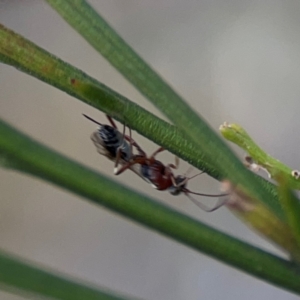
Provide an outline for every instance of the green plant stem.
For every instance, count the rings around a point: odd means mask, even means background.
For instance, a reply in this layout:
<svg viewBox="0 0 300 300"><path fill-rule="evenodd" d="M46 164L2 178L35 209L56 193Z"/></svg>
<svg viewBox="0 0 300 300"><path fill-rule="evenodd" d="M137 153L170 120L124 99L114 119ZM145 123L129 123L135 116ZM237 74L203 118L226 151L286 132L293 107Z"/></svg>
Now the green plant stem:
<svg viewBox="0 0 300 300"><path fill-rule="evenodd" d="M222 175L217 169L213 167L207 162L206 158L199 149L180 132L177 128L158 118L144 109L78 69L68 64L19 35L1 25L0 26L0 61L13 66L24 72L58 88L63 91L96 108L101 110L112 117L120 121L176 155L187 161L208 174L217 179L221 179ZM92 92L83 92L70 82L72 79L91 86ZM269 185L276 195L275 189ZM92 90L96 88L96 93ZM83 118L81 122L86 122Z"/></svg>
<svg viewBox="0 0 300 300"><path fill-rule="evenodd" d="M95 288L89 287L88 285L80 283L74 281L36 267L31 266L28 262L24 262L1 251L0 252L0 279L1 287L11 292L19 294L25 291L30 294L46 296L52 299L69 300L125 300L125 298L110 294L108 291L105 292Z"/></svg>
<svg viewBox="0 0 300 300"><path fill-rule="evenodd" d="M184 134L175 127L158 118L106 86L100 83L83 72L57 58L24 38L1 25L0 26L0 61L18 68L18 69L54 86L79 99L101 110L120 121L181 158L215 178L219 180L226 177L225 173L221 172L209 162L207 155L193 142ZM266 204L281 218L283 218L282 210L277 198L277 192L273 185L263 179L256 176L258 180L267 192L273 196L270 198L265 198ZM70 83L73 78L90 86L91 91L83 92Z"/></svg>
<svg viewBox="0 0 300 300"><path fill-rule="evenodd" d="M4 167L11 168L33 175L51 182L71 191L76 194L87 198L92 202L106 207L111 210L121 214L141 224L159 232L197 250L276 285L300 294L300 271L291 263L213 229L191 218L181 214L147 197L115 183L104 176L94 172L79 164L43 146L17 131L8 125L0 121L0 149L1 163Z"/></svg>
<svg viewBox="0 0 300 300"><path fill-rule="evenodd" d="M220 128L221 134L228 140L234 143L240 147L247 152L254 164L258 165L258 168L264 169L269 175L273 179L277 181L283 178L287 179L287 183L291 189L300 189L300 181L299 176L293 176L293 170L278 160L274 158L259 147L248 134L240 125L236 124L232 124L224 123ZM300 172L294 169L294 172L300 173Z"/></svg>
<svg viewBox="0 0 300 300"><path fill-rule="evenodd" d="M186 136L189 136L204 154L208 162L222 173L223 177L227 178L234 184L241 184L250 195L265 203L275 211L271 203L274 202L273 196L268 189L264 187L261 181L251 174L235 156L229 148L205 122L201 120L195 111L189 107L187 103L130 48L126 43L109 25L86 1L80 0L76 1L70 0L63 1L57 0L46 0L53 8L121 73L143 94L155 105L176 125L185 132Z"/></svg>

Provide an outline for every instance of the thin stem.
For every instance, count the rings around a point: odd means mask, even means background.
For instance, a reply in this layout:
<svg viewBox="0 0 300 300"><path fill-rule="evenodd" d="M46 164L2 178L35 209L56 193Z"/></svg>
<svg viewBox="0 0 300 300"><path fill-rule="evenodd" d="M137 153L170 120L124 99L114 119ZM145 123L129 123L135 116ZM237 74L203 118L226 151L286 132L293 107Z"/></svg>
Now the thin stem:
<svg viewBox="0 0 300 300"><path fill-rule="evenodd" d="M293 170L278 160L279 159L274 158L258 146L245 130L244 128L237 124L231 124L225 123L220 127L220 131L225 138L230 141L234 143L240 147L247 152L250 157L248 158L254 163L249 163L252 168L254 164L258 170L261 169L265 170L268 173L269 177L277 181L283 178L286 179L288 184L291 189L300 189L300 184L299 171Z"/></svg>

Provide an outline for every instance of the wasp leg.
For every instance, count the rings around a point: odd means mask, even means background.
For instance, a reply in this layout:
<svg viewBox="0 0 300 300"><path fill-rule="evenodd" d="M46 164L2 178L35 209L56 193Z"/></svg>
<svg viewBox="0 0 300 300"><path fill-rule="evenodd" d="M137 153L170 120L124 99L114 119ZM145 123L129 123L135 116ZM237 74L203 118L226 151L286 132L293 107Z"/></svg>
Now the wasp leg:
<svg viewBox="0 0 300 300"><path fill-rule="evenodd" d="M165 150L163 147L161 147L157 149L150 157L151 160L154 159L155 156L159 153Z"/></svg>
<svg viewBox="0 0 300 300"><path fill-rule="evenodd" d="M188 192L185 192L185 195L196 205L201 209L207 212L212 212L216 210L224 205L226 205L228 203L228 199L219 199L217 203L216 203L214 207L210 208L201 202L197 200L191 196L190 196ZM221 194L220 196L222 196Z"/></svg>
<svg viewBox="0 0 300 300"><path fill-rule="evenodd" d="M113 117L111 117L108 115L106 115L107 118L112 126L113 127L116 129L118 129L115 123L112 118Z"/></svg>
<svg viewBox="0 0 300 300"><path fill-rule="evenodd" d="M145 156L146 158L146 154L135 140L132 138L131 129L129 128L130 135L128 136L129 135L125 135L125 139L130 143L131 147L133 146L137 149L138 153L142 156ZM132 147L131 150L132 152Z"/></svg>
<svg viewBox="0 0 300 300"><path fill-rule="evenodd" d="M131 168L133 165L138 164L143 164L147 158L142 156L137 156L139 157L134 157L128 162L123 165L119 170L115 169L114 172L115 175L118 175L122 173L126 170Z"/></svg>
<svg viewBox="0 0 300 300"><path fill-rule="evenodd" d="M179 159L176 155L175 158L175 164L168 164L167 167L174 169L178 169L179 165Z"/></svg>

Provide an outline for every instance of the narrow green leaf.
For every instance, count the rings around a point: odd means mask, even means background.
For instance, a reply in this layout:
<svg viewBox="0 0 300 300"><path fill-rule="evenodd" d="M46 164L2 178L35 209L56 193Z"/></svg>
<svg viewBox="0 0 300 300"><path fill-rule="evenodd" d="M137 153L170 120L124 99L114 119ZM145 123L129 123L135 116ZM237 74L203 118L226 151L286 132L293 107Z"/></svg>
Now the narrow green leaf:
<svg viewBox="0 0 300 300"><path fill-rule="evenodd" d="M186 136L190 137L198 147L199 151L203 152L209 164L213 166L221 172L223 178L227 178L236 185L241 184L249 194L263 202L271 208L274 212L278 213L278 203L274 204L275 202L273 196L268 189L266 189L262 182L245 169L243 165L235 156L229 148L217 135L209 126L206 122L199 118L198 114L158 75L146 64L87 2L82 0L75 1L71 0L62 1L58 0L45 0L98 51L116 68L143 94L154 104L176 125L185 132Z"/></svg>
<svg viewBox="0 0 300 300"><path fill-rule="evenodd" d="M102 205L131 219L178 241L188 246L267 281L286 289L300 294L300 270L295 268L293 264L289 262L211 228L191 218L181 214L159 203L154 200L115 183L107 178L45 147L0 121L0 156L7 162L5 166L12 166L17 170L34 175L39 178L44 179L84 197L96 204Z"/></svg>
<svg viewBox="0 0 300 300"><path fill-rule="evenodd" d="M156 117L131 101L72 66L62 61L24 38L1 25L0 26L0 61L12 65L20 70L48 83L105 112L148 138L198 168L204 171L211 176L217 179L226 178L224 174L210 163L207 156L201 149L184 134L175 127ZM273 185L261 178L257 177L264 189L268 191L272 198L266 198L267 205L273 209L279 217L283 218L282 210L277 198L277 192ZM83 91L79 88L70 83L72 79L82 82L97 90L92 92Z"/></svg>
<svg viewBox="0 0 300 300"><path fill-rule="evenodd" d="M51 299L70 300L125 300L125 298L119 296L113 295L109 292L91 287L86 284L78 282L68 279L64 276L59 275L36 267L33 267L31 263L22 261L18 258L13 257L0 250L0 287L14 293L21 294L24 292L34 295L51 297Z"/></svg>
<svg viewBox="0 0 300 300"><path fill-rule="evenodd" d="M0 61L13 66L26 73L50 84L94 107L99 109L116 119L142 134L159 145L163 147L217 179L223 178L219 171L210 165L203 153L191 141L187 141L186 136L181 133L178 129L166 122L158 118L144 109L76 68L68 64L19 35L0 25ZM98 92L91 95L84 93L75 85L70 82L74 79L96 87ZM275 188L273 189L274 196L276 194ZM270 185L270 189L274 188Z"/></svg>

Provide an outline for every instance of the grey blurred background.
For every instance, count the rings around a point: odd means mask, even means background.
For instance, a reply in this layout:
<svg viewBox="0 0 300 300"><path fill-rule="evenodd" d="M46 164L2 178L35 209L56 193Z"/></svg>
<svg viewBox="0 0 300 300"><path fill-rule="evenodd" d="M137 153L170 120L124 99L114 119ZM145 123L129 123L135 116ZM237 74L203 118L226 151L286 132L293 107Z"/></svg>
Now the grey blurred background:
<svg viewBox="0 0 300 300"><path fill-rule="evenodd" d="M182 1L94 0L90 2L136 51L176 89L216 130L223 121L241 123L259 144L271 154L297 170L300 166L298 129L300 124L299 112L300 76L300 5L299 1L278 1L190 0ZM183 246L160 235L43 181L10 171L0 170L1 200L0 205L0 248L73 277L129 295L144 299L223 299L297 299L294 295L251 277ZM129 186L144 192L185 213L248 242L281 255L279 251L249 230L224 208L209 214L198 209L184 197L173 197L153 189L130 172L116 178L112 174L112 164L97 153L89 138L95 126L81 116L83 112L102 122L106 120L103 114L56 89L5 65L0 65L1 96L0 101L0 116L16 127L52 148ZM83 70L105 84L155 113L160 115L155 109L45 3L37 0L0 0L0 22L66 61ZM219 187L217 182L202 175L190 183L190 188L199 191L216 193ZM148 153L157 149L156 145L133 133ZM24 298L0 292L0 299L19 300ZM173 155L166 153L159 156L166 162L173 161ZM185 172L188 166L182 162L180 172Z"/></svg>

